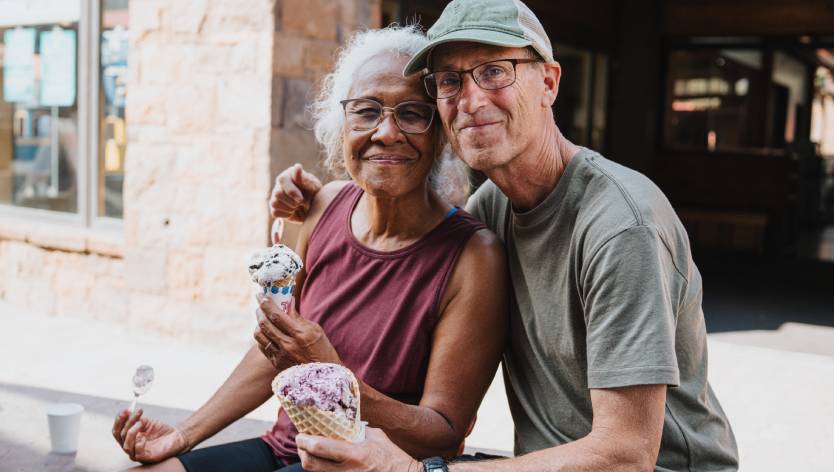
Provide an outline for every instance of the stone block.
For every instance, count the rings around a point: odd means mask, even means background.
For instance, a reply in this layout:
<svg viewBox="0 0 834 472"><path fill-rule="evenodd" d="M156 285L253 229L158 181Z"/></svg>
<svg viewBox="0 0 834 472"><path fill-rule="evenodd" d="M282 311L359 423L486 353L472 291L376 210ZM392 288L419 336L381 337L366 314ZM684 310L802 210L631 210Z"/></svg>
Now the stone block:
<svg viewBox="0 0 834 472"><path fill-rule="evenodd" d="M336 41L339 16L339 9L338 0L283 0L281 10L282 31L289 33L296 33L310 38Z"/></svg>
<svg viewBox="0 0 834 472"><path fill-rule="evenodd" d="M125 288L124 284L112 283L103 283L98 280L92 290L91 297L91 310L95 318L101 320L126 326L129 320L129 301L130 297L129 293Z"/></svg>
<svg viewBox="0 0 834 472"><path fill-rule="evenodd" d="M188 0L190 1L171 2L168 7L173 21L171 21L171 29L176 33L185 33L196 34L200 32L206 19L208 6L207 0Z"/></svg>
<svg viewBox="0 0 834 472"><path fill-rule="evenodd" d="M217 115L216 124L222 128L229 127L239 129L264 128L270 127L271 106L268 100L271 83L271 77L236 77L232 79L224 79L219 82L217 95L218 99Z"/></svg>
<svg viewBox="0 0 834 472"><path fill-rule="evenodd" d="M217 86L215 81L207 79L196 79L191 81L185 86L170 86L166 98L166 111L169 127L173 132L200 132L213 131L216 125L217 101ZM169 82L177 82L173 80Z"/></svg>
<svg viewBox="0 0 834 472"><path fill-rule="evenodd" d="M278 32L274 34L273 45L273 74L285 77L303 77L305 72L304 67L304 52L305 40L295 35L282 32Z"/></svg>
<svg viewBox="0 0 834 472"><path fill-rule="evenodd" d="M91 310L91 295L95 280L89 272L83 270L83 265L78 260L68 259L71 263L62 263L62 269L57 271L51 285L51 292L54 296L54 311L61 316L88 318L94 317Z"/></svg>
<svg viewBox="0 0 834 472"><path fill-rule="evenodd" d="M308 109L308 105L313 100L312 82L304 79L284 79L283 103L281 128L299 128L308 130L312 128L312 121Z"/></svg>
<svg viewBox="0 0 834 472"><path fill-rule="evenodd" d="M166 124L165 102L165 98L167 94L167 87L151 83L135 82L129 83L130 92L127 96L126 116L128 121L132 127L138 124L147 124L163 126Z"/></svg>
<svg viewBox="0 0 834 472"><path fill-rule="evenodd" d="M183 67L189 46L181 43L173 42L170 38L159 35L154 35L145 39L137 49L138 54L132 55L132 60L136 62L139 72L139 80L141 84L155 85L170 88L172 83L182 82L182 77L189 76ZM176 87L177 91L186 87Z"/></svg>
<svg viewBox="0 0 834 472"><path fill-rule="evenodd" d="M203 300L210 301L215 300L235 306L239 306L252 296L252 288L247 269L248 258L254 248L208 247L205 252L203 273L205 277L201 296Z"/></svg>
<svg viewBox="0 0 834 472"><path fill-rule="evenodd" d="M159 30L162 26L162 4L158 1L144 1L140 2L130 2L128 5L130 24L129 33L132 39L141 38L147 31Z"/></svg>
<svg viewBox="0 0 834 472"><path fill-rule="evenodd" d="M300 129L275 129L272 133L271 163L270 167L275 175L279 172L296 163L301 163L307 171L318 173L322 173L320 150L311 131Z"/></svg>
<svg viewBox="0 0 834 472"><path fill-rule="evenodd" d="M245 31L272 31L274 27L274 0L237 0L232 2L225 0L211 0L203 31L215 33L230 33L235 34Z"/></svg>
<svg viewBox="0 0 834 472"><path fill-rule="evenodd" d="M331 41L309 40L306 45L304 59L304 66L306 71L317 77L324 75L332 70L335 59L335 54L338 47L338 43Z"/></svg>
<svg viewBox="0 0 834 472"><path fill-rule="evenodd" d="M203 257L200 251L194 249L183 252L173 251L169 254L168 273L168 293L172 298L183 301L196 301L199 297L201 283L203 279Z"/></svg>
<svg viewBox="0 0 834 472"><path fill-rule="evenodd" d="M35 227L29 234L27 240L31 243L41 247L59 250L78 252L85 252L87 249L87 230L78 228L64 228L63 231L57 232L45 227Z"/></svg>
<svg viewBox="0 0 834 472"><path fill-rule="evenodd" d="M130 247L125 250L125 278L128 292L144 292L154 294L164 294L167 284L168 266L167 252L162 248Z"/></svg>

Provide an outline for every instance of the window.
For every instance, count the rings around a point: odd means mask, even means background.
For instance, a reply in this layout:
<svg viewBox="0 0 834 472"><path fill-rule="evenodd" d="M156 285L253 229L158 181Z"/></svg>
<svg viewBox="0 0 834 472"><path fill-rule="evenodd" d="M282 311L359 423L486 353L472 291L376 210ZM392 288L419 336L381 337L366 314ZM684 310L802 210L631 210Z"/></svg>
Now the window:
<svg viewBox="0 0 834 472"><path fill-rule="evenodd" d="M128 49L128 0L106 0L102 6L101 23L100 56L99 121L98 180L96 202L98 215L121 218L123 211L122 191L124 178L124 162L127 140L125 113Z"/></svg>
<svg viewBox="0 0 834 472"><path fill-rule="evenodd" d="M0 93L0 203L18 206L74 213L78 212L78 164L79 154L77 66L78 62L78 28L80 16L79 2L42 2L41 9L28 9L23 6L1 5L4 13L0 31L0 57L2 89ZM7 23L14 20L18 12L17 25ZM8 6L10 14L4 14Z"/></svg>
<svg viewBox="0 0 834 472"><path fill-rule="evenodd" d="M807 139L810 104L808 85L811 79L812 69L794 53L767 47L737 49L716 47L711 49L688 49L674 50L669 54L667 92L663 139L666 148L714 151L725 151L759 149L782 149L794 142Z"/></svg>
<svg viewBox="0 0 834 472"><path fill-rule="evenodd" d="M762 98L766 84L762 71L762 55L760 51L718 49L714 50L684 50L672 52L669 59L669 75L664 140L667 147L710 150L762 147L764 143L763 131L758 120L766 112Z"/></svg>
<svg viewBox="0 0 834 472"><path fill-rule="evenodd" d="M0 212L35 215L72 221L88 227L122 218L122 189L126 143L125 105L128 50L128 0L0 0L0 96Z"/></svg>

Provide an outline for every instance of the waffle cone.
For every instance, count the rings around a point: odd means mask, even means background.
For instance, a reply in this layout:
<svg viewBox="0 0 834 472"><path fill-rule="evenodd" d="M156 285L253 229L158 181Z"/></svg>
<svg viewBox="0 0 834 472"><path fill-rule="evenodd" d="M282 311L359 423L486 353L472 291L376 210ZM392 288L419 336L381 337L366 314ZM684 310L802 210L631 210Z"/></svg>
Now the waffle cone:
<svg viewBox="0 0 834 472"><path fill-rule="evenodd" d="M273 381L272 387L283 409L288 415L298 431L305 434L327 437L328 438L355 441L361 440L364 432L363 424L360 420L360 401L359 385L352 373L348 370L351 380L351 390L357 400L356 416L353 420L329 411L324 411L312 406L298 406L279 394L277 386L281 379L290 369L287 369L278 374Z"/></svg>

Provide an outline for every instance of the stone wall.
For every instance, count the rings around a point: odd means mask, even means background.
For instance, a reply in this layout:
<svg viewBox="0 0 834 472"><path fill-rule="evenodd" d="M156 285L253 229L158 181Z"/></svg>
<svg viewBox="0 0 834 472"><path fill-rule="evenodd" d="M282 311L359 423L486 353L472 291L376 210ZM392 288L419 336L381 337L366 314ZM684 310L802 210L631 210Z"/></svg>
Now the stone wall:
<svg viewBox="0 0 834 472"><path fill-rule="evenodd" d="M269 221L265 203L270 187L271 69L274 22L274 2L270 0L202 1L179 2L161 1L130 2L130 48L127 118L129 133L125 188L125 283L129 297L128 316L132 325L183 337L218 340L252 332L253 322L252 287L245 270L246 253L267 243Z"/></svg>
<svg viewBox="0 0 834 472"><path fill-rule="evenodd" d="M379 0L143 0L130 3L130 50L127 104L128 142L125 173L123 229L114 233L18 217L0 217L0 299L29 310L61 316L83 317L117 323L133 331L170 335L174 339L209 344L249 344L254 326L254 289L244 266L249 251L268 243L270 220L266 203L275 174L296 161L324 176L305 110L319 80L330 68L337 48L354 29L379 25ZM290 226L288 240L295 239Z"/></svg>

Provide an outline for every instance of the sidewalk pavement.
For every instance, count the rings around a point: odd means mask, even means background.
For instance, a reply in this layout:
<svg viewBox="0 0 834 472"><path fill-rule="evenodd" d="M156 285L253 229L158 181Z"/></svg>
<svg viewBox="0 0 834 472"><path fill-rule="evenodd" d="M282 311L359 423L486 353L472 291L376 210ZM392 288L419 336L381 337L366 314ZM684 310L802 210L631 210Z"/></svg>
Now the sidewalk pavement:
<svg viewBox="0 0 834 472"><path fill-rule="evenodd" d="M156 370L156 381L148 394L139 401L148 415L176 423L207 400L237 364L245 349L220 349L158 337L132 334L122 327L94 321L29 313L0 301L0 471L112 471L132 465L110 436L113 416L131 400L130 380L136 365L151 364ZM793 470L829 471L834 463L834 429L829 421L834 417L834 347L834 328L788 323L778 331L725 333L710 336L710 380L734 427L742 458L742 471L761 472ZM499 372L479 411L476 427L466 445L500 451L512 451L512 425ZM55 401L74 401L85 405L79 452L70 456L50 454L45 407ZM279 406L274 398L208 442L212 444L253 437L268 430ZM802 339L813 339L813 354L804 352ZM231 333L242 338L248 333Z"/></svg>

